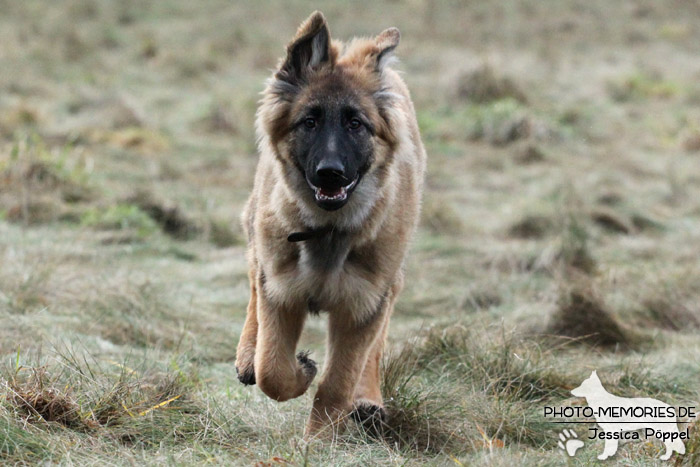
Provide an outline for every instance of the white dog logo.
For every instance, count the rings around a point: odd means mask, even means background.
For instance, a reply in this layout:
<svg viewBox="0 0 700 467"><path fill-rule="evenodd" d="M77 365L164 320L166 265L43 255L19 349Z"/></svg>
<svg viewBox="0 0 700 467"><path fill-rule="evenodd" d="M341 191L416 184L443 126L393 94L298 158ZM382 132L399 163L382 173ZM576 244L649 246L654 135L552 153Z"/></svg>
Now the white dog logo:
<svg viewBox="0 0 700 467"><path fill-rule="evenodd" d="M663 434L662 439L667 451L661 456L661 460L668 460L675 451L681 454L685 454L685 446L681 438L677 425L675 416L669 417L673 410L671 406L663 402L650 398L626 398L613 395L607 392L603 386L595 371L581 385L570 392L575 396L585 398L589 406L593 411L597 423L604 434L600 437L606 439L603 453L599 455L598 459L603 460L615 454L618 446L618 440L623 437L621 433L629 431L647 430Z"/></svg>

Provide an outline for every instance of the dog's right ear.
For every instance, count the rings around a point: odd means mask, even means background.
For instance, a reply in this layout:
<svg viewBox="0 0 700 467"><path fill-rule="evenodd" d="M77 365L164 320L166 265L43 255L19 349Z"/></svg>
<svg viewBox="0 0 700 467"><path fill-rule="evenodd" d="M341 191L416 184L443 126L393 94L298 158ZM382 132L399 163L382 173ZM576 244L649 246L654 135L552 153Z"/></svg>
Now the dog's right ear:
<svg viewBox="0 0 700 467"><path fill-rule="evenodd" d="M334 58L331 52L331 43L330 32L326 20L321 12L316 11L306 20L300 26L294 38L287 46L287 55L276 75L277 79L296 85L304 82L310 73L319 69L324 66L332 64Z"/></svg>

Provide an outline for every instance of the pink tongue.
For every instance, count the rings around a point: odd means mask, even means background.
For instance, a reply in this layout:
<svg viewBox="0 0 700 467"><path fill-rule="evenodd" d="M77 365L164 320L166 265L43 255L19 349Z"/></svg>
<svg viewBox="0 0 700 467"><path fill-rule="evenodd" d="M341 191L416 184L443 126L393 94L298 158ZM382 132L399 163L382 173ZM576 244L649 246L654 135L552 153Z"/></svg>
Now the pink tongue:
<svg viewBox="0 0 700 467"><path fill-rule="evenodd" d="M342 189L343 188L339 188L335 190L331 189L326 189L322 188L320 191L321 194L328 197L333 197L341 193Z"/></svg>

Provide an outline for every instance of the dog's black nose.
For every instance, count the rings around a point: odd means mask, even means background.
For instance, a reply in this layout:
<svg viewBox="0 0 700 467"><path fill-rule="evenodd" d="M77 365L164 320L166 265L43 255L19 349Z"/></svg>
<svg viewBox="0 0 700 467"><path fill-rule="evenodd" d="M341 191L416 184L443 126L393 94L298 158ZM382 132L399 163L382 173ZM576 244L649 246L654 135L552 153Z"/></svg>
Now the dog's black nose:
<svg viewBox="0 0 700 467"><path fill-rule="evenodd" d="M341 162L337 160L323 160L318 166L316 170L316 175L320 181L333 182L341 182L347 179L344 168Z"/></svg>

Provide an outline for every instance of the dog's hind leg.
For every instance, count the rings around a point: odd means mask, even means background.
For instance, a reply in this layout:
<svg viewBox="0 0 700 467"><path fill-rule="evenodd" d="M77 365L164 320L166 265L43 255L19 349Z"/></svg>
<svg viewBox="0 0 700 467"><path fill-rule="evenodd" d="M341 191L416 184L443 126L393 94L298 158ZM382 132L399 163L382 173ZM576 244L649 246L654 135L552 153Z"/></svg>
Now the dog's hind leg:
<svg viewBox="0 0 700 467"><path fill-rule="evenodd" d="M327 362L323 377L315 397L311 414L307 424L305 436L310 437L319 434L326 436L335 434L350 413L353 407L353 397L369 355L386 322L388 300L384 300L379 309L367 322L357 324L351 313L330 312ZM332 431L324 431L330 427Z"/></svg>
<svg viewBox="0 0 700 467"><path fill-rule="evenodd" d="M258 330L257 309L257 297L256 274L254 270L249 271L250 285L250 300L248 305L246 318L237 348L235 366L239 381L246 385L250 385L255 384L255 376L254 363L256 343Z"/></svg>
<svg viewBox="0 0 700 467"><path fill-rule="evenodd" d="M271 303L265 294L263 286L263 278L260 273L256 282L257 294L257 317L258 323L257 344L255 352L255 378L257 386L269 397L278 401L285 401L300 396L307 390L317 371L315 363L302 352L295 356L295 351L303 326L306 314L306 306L281 307Z"/></svg>

